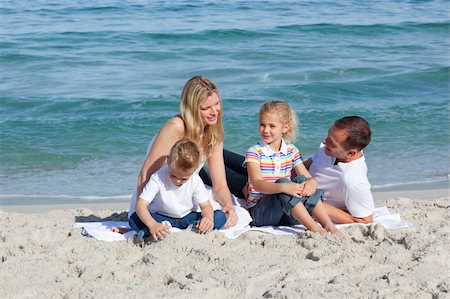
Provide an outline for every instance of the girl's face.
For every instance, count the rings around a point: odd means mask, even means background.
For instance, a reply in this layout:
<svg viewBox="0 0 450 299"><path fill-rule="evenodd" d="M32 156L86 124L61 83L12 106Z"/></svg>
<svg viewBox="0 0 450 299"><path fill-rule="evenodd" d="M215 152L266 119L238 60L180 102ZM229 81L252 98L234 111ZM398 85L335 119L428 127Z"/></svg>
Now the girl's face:
<svg viewBox="0 0 450 299"><path fill-rule="evenodd" d="M266 144L270 146L273 150L277 152L280 150L281 142L284 133L286 133L289 129L289 125L283 122L282 117L277 113L262 113L259 118L259 132L261 137Z"/></svg>
<svg viewBox="0 0 450 299"><path fill-rule="evenodd" d="M213 93L213 94L205 98L205 100L201 103L199 108L200 110L200 114L202 121L205 126L208 125L214 125L218 122L219 113L221 109L221 105L220 100L217 94L218 93Z"/></svg>

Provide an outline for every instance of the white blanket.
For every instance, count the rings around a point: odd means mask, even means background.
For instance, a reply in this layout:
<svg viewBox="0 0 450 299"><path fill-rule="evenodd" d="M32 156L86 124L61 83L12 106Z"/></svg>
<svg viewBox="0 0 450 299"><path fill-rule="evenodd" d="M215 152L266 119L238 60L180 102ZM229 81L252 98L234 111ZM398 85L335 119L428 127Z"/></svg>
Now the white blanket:
<svg viewBox="0 0 450 299"><path fill-rule="evenodd" d="M259 231L279 235L293 235L307 231L303 225L287 226L282 226L276 227L272 226L258 227L250 227L249 224L252 220L248 212L243 207L236 207L236 211L239 219L237 225L231 228L218 230L230 239L234 239L238 237L242 234L249 231ZM133 237L136 233L133 231L123 234L112 232L112 227L129 228L128 222L112 221L106 221L102 222L78 222L73 225L76 228L81 228L83 235L92 237L98 240L105 241L114 241L127 240ZM386 207L376 208L374 215L374 223L381 225L388 229L396 229L410 226L409 224L401 220L400 214L391 214ZM365 225L363 224L340 224L336 227L345 227L351 225ZM183 230L176 228L171 228L171 232L179 232Z"/></svg>

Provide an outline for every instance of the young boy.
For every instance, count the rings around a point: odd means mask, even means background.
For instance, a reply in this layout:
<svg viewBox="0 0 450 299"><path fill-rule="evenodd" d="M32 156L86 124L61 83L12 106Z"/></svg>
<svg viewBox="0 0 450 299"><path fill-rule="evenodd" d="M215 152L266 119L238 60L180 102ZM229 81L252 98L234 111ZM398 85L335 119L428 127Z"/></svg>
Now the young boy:
<svg viewBox="0 0 450 299"><path fill-rule="evenodd" d="M151 176L139 197L136 203L131 202L129 223L132 229L137 232L144 231L144 237L152 236L155 241L164 239L170 232L170 226L178 228L184 229L193 224L202 234L214 229L219 229L223 227L226 221L226 215L220 210L214 211L208 197L207 191L199 175L195 172L199 165L201 154L198 145L189 139L181 139L172 147L167 159L167 163ZM196 212L199 205L202 212ZM162 223L170 223L171 226Z"/></svg>

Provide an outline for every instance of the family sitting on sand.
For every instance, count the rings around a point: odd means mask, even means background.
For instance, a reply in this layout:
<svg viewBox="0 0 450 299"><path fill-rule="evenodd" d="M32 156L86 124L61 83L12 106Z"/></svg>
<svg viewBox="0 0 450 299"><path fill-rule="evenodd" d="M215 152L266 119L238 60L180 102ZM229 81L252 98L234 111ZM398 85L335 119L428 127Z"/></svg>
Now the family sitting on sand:
<svg viewBox="0 0 450 299"><path fill-rule="evenodd" d="M238 221L231 193L243 200L241 205L248 210L253 220L250 224L254 226L303 224L308 230L322 234L329 232L341 236L340 232L333 223L369 223L373 221L374 204L367 175L367 168L362 150L370 143L371 133L369 125L363 118L356 116L343 117L335 122L313 157L304 161L298 148L292 143L296 138L297 122L296 114L286 101L270 101L263 104L259 112L259 125L260 141L249 148L245 157L223 149L222 103L217 86L205 77L197 76L186 82L181 96L180 114L173 117L164 125L150 143L147 155L138 179L137 190L133 195L128 216L131 228L137 232L139 238L152 237L155 241L164 239L170 232L170 227L185 228L192 226L202 233L215 229L233 227ZM212 186L214 198L209 198L204 184ZM217 201L223 208L214 211L210 201ZM208 171L202 168L207 160Z"/></svg>

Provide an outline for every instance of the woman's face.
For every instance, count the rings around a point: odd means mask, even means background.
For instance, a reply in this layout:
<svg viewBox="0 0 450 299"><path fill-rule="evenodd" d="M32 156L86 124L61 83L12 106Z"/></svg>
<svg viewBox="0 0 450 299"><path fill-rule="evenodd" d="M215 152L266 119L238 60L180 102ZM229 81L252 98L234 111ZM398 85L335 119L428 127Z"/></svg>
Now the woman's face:
<svg viewBox="0 0 450 299"><path fill-rule="evenodd" d="M221 105L220 100L217 94L218 93L214 93L209 96L205 98L205 99L200 105L200 115L204 125L214 125L218 122L219 113L221 109Z"/></svg>

